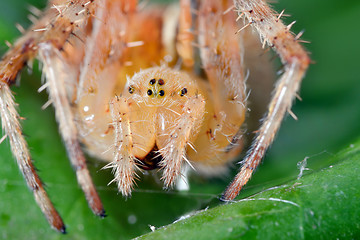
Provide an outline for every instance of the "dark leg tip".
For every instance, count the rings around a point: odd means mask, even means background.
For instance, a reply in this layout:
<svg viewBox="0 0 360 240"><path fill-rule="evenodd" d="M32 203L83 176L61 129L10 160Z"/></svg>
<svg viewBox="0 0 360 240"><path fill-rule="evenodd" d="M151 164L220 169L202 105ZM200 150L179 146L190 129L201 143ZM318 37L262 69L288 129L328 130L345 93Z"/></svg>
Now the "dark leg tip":
<svg viewBox="0 0 360 240"><path fill-rule="evenodd" d="M66 229L66 227L64 225L59 229L60 233L65 234L67 234Z"/></svg>
<svg viewBox="0 0 360 240"><path fill-rule="evenodd" d="M220 195L222 196L218 199L222 202L229 202L229 200L224 196L226 195Z"/></svg>
<svg viewBox="0 0 360 240"><path fill-rule="evenodd" d="M107 217L105 210L103 209L100 213L96 214L101 218L103 218Z"/></svg>

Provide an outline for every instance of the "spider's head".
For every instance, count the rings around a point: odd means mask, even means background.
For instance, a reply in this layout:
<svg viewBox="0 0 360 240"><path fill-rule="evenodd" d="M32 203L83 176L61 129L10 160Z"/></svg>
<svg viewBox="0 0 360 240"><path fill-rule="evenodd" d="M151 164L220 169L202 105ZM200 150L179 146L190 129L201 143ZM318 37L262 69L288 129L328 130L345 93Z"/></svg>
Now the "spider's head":
<svg viewBox="0 0 360 240"><path fill-rule="evenodd" d="M142 70L129 79L123 94L126 96L139 100L148 101L169 100L169 99L176 100L186 100L186 96L192 93L195 94L198 88L196 82L186 73L181 71L177 71L170 68L164 67L156 67Z"/></svg>

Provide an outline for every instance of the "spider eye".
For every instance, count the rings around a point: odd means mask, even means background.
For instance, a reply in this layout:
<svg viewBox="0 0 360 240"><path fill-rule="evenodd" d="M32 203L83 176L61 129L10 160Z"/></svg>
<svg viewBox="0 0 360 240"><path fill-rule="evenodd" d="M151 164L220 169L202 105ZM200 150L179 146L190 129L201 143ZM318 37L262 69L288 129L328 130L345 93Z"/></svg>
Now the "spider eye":
<svg viewBox="0 0 360 240"><path fill-rule="evenodd" d="M132 86L129 86L128 90L130 94L133 94L135 90L136 89Z"/></svg>
<svg viewBox="0 0 360 240"><path fill-rule="evenodd" d="M164 96L165 94L164 90L160 90L159 92L159 96Z"/></svg>
<svg viewBox="0 0 360 240"><path fill-rule="evenodd" d="M149 89L148 88L147 95L151 96L153 93L151 89Z"/></svg>
<svg viewBox="0 0 360 240"><path fill-rule="evenodd" d="M155 79L151 79L149 83L152 85L155 84L156 80Z"/></svg>
<svg viewBox="0 0 360 240"><path fill-rule="evenodd" d="M165 83L166 82L162 79L159 79L158 82L159 85L164 85Z"/></svg>
<svg viewBox="0 0 360 240"><path fill-rule="evenodd" d="M185 96L183 95L187 94L187 90L188 89L184 88L180 91L180 96Z"/></svg>

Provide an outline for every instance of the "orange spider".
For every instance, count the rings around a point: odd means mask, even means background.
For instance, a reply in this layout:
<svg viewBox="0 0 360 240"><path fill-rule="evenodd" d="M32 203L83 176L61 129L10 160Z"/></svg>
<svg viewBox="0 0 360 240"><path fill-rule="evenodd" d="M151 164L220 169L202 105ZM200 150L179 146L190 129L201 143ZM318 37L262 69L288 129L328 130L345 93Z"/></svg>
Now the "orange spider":
<svg viewBox="0 0 360 240"><path fill-rule="evenodd" d="M256 35L248 31L248 26L254 27L259 34L264 48L267 44L278 53L284 66L284 73L278 81L266 115L239 172L222 196L223 201L233 200L249 179L263 157L267 148L272 142L285 114L289 110L310 61L306 52L300 45L298 40L301 34L294 36L290 31L291 24L286 27L280 20L282 14L277 14L262 0L180 0L180 5L161 6L155 5L141 6L134 0L52 0L36 22L10 49L0 61L0 109L2 125L20 169L38 204L52 227L65 233L65 226L60 216L52 204L33 166L27 144L23 136L10 88L22 68L32 59L37 58L42 62L46 81L43 87L47 89L54 107L61 134L79 183L93 212L97 215L104 216L104 209L88 171L80 142L84 144L88 153L109 162L104 168L112 168L119 191L125 196L130 196L138 171L160 168L165 187L172 187L181 177L186 164L200 172L209 175L221 174L242 149L242 125L245 119L247 94L246 89L246 65L244 56L251 53L252 49L244 49L245 44L257 40Z"/></svg>

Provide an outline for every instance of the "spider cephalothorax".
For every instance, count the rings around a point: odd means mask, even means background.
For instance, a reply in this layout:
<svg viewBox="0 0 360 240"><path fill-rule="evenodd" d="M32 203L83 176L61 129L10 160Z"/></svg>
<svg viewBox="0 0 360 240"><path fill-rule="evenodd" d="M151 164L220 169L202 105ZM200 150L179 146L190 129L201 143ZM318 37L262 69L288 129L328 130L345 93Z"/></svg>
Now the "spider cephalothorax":
<svg viewBox="0 0 360 240"><path fill-rule="evenodd" d="M130 195L139 168L147 170L160 168L165 187L172 187L180 176L183 166L188 164L199 172L209 175L221 174L242 149L241 127L245 119L247 94L246 89L247 55L251 55L254 49L244 49L248 42L257 41L259 36L250 32L248 26L253 26L259 33L263 46L269 45L278 53L284 66L284 73L278 81L266 115L239 173L221 197L226 201L235 198L261 160L274 137L286 112L290 110L291 104L309 63L309 58L298 42L300 35L294 36L290 31L291 25L284 26L278 15L262 0L180 0L180 5L137 7L137 0L53 0L29 30L13 45L0 62L0 111L3 127L19 166L41 209L52 226L59 231L66 231L63 222L47 195L32 163L26 142L22 134L10 88L24 64L37 57L43 64L43 69L46 80L45 84L54 107L61 134L79 183L93 212L104 217L104 209L90 177L80 143L84 144L88 153L109 162L105 167L113 169L114 179L120 192L126 196Z"/></svg>

